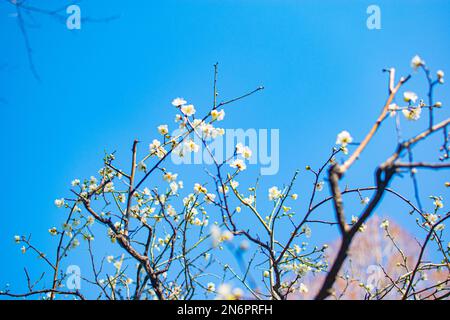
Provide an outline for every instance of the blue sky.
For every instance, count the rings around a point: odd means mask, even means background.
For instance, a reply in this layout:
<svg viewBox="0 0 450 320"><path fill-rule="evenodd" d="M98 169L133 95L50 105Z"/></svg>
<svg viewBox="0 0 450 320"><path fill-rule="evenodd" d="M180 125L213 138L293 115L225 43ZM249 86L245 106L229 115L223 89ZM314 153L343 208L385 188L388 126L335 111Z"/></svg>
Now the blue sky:
<svg viewBox="0 0 450 320"><path fill-rule="evenodd" d="M82 15L99 18L119 15L118 19L105 23L84 23L81 30L68 30L65 25L48 17L35 15L35 25L28 28L34 59L41 81L37 81L30 72L24 42L10 4L0 2L0 87L0 132L3 155L0 159L2 174L1 188L4 199L1 207L0 240L0 259L9 262L0 264L0 286L8 282L15 288L24 288L23 266L27 265L37 273L43 265L37 259L21 255L11 238L16 234L32 234L34 241L48 253L54 244L46 230L62 222L63 217L53 204L54 198L67 196L71 179L88 177L100 168L104 150L115 151L126 159L133 139L138 138L146 144L157 136L156 126L162 123L173 124L174 111L169 103L175 96L182 96L195 105L201 114L211 104L213 64L219 62L219 101L231 98L264 84L265 90L227 108L226 128L280 128L280 170L279 175L264 177L263 186L281 185L288 182L294 171L308 164L317 167L328 155L338 132L346 128L359 142L374 121L386 98L386 75L380 71L386 67L396 67L400 75L411 73L410 60L416 53L422 56L433 70L441 69L450 73L450 43L447 38L450 28L450 3L444 0L414 1L307 1L260 0L238 1L219 0L173 1L92 1L80 2ZM392 122L383 125L382 130L345 179L352 186L373 185L373 168L387 157L396 144ZM376 214L404 222L405 227L413 232L414 223L405 208L388 199ZM445 173L427 175L421 182L422 197L432 194L447 196L448 191L441 187L448 177ZM382 30L368 30L366 9L372 3L381 7ZM440 140L434 140L428 147L418 148L416 157L435 161ZM296 191L305 202L312 177L302 170ZM427 93L423 74L416 74L406 87L423 96ZM402 123L403 134L407 136L426 128L426 116L417 123ZM446 85L437 89L435 98L446 105L450 100L449 90ZM413 193L406 177L393 183L409 195ZM257 174L256 168L250 168L243 180L253 181ZM190 170L183 170L184 181L194 181L194 176ZM438 120L450 116L445 107L437 116ZM319 240L329 241L330 233L319 233ZM53 8L53 2L47 1L47 7Z"/></svg>

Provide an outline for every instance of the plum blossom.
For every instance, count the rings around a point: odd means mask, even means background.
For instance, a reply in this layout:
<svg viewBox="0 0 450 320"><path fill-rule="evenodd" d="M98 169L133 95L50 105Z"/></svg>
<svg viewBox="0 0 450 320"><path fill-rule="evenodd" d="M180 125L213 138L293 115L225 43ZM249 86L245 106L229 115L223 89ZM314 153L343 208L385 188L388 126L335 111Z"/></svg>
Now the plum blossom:
<svg viewBox="0 0 450 320"><path fill-rule="evenodd" d="M171 190L171 191L174 195L178 190L179 187L177 183L175 182L171 182L169 186Z"/></svg>
<svg viewBox="0 0 450 320"><path fill-rule="evenodd" d="M166 151L161 145L161 142L158 140L156 139L155 138L149 146L150 151L151 155L155 155L159 158L165 157Z"/></svg>
<svg viewBox="0 0 450 320"><path fill-rule="evenodd" d="M64 206L65 202L64 198L60 198L62 199L56 199L54 202L55 206L57 206L58 208L62 208L60 207Z"/></svg>
<svg viewBox="0 0 450 320"><path fill-rule="evenodd" d="M442 70L438 70L436 76L437 74L438 82L441 84L445 83L444 82L444 72Z"/></svg>
<svg viewBox="0 0 450 320"><path fill-rule="evenodd" d="M186 104L188 102L182 98L176 97L178 98L176 98L172 101L172 105L176 107L179 107Z"/></svg>
<svg viewBox="0 0 450 320"><path fill-rule="evenodd" d="M435 207L435 209L440 209L444 207L443 200L442 202L442 197L432 196L429 197L432 199L433 199L433 204Z"/></svg>
<svg viewBox="0 0 450 320"><path fill-rule="evenodd" d="M237 160L232 161L230 165L230 167L235 168L237 168L238 171L244 171L246 169L246 165L243 160L239 159L235 159Z"/></svg>
<svg viewBox="0 0 450 320"><path fill-rule="evenodd" d="M217 247L220 243L225 242L230 242L233 240L234 236L232 232L228 230L223 231L215 224L211 226L210 232L214 247Z"/></svg>
<svg viewBox="0 0 450 320"><path fill-rule="evenodd" d="M420 56L416 55L412 58L411 63L411 67L415 70L416 70L421 66L425 65L425 61L422 60Z"/></svg>
<svg viewBox="0 0 450 320"><path fill-rule="evenodd" d="M205 196L205 201L208 203L213 203L215 201L216 195L212 193L207 193Z"/></svg>
<svg viewBox="0 0 450 320"><path fill-rule="evenodd" d="M59 233L58 232L56 228L57 227L53 227L49 229L48 228L48 232L53 236L55 236Z"/></svg>
<svg viewBox="0 0 450 320"><path fill-rule="evenodd" d="M161 125L157 127L158 131L161 135L165 135L168 134L168 125Z"/></svg>
<svg viewBox="0 0 450 320"><path fill-rule="evenodd" d="M189 104L191 105L184 105L181 107L181 111L184 115L189 116L191 116L195 114L196 110L194 106L195 105Z"/></svg>
<svg viewBox="0 0 450 320"><path fill-rule="evenodd" d="M396 115L397 111L399 108L399 106L395 103L393 103L389 105L388 108L389 113L390 117L394 117Z"/></svg>
<svg viewBox="0 0 450 320"><path fill-rule="evenodd" d="M274 186L269 189L268 197L270 201L272 201L276 200L282 196L281 191L275 186Z"/></svg>
<svg viewBox="0 0 450 320"><path fill-rule="evenodd" d="M389 220L385 219L380 225L380 228L384 229L388 229L389 225Z"/></svg>
<svg viewBox="0 0 450 320"><path fill-rule="evenodd" d="M416 102L418 98L417 94L411 91L405 91L403 95L404 101L410 103L416 103Z"/></svg>
<svg viewBox="0 0 450 320"><path fill-rule="evenodd" d="M195 153L199 151L199 147L194 141L190 139L184 143L184 150L188 152L193 152Z"/></svg>
<svg viewBox="0 0 450 320"><path fill-rule="evenodd" d="M201 193L205 194L207 193L207 189L200 184L199 183L195 183L194 186L194 192L195 194L199 194Z"/></svg>
<svg viewBox="0 0 450 320"><path fill-rule="evenodd" d="M207 291L210 292L215 292L216 288L214 283L210 282L207 284Z"/></svg>
<svg viewBox="0 0 450 320"><path fill-rule="evenodd" d="M138 163L137 167L139 171L144 171L144 173L147 169L147 168L146 164L142 161Z"/></svg>
<svg viewBox="0 0 450 320"><path fill-rule="evenodd" d="M178 176L178 174L174 174L170 172L166 172L163 177L164 180L168 182L172 182L176 180Z"/></svg>
<svg viewBox="0 0 450 320"><path fill-rule="evenodd" d="M115 190L114 184L113 182L109 182L107 183L106 183L104 188L103 190L105 193L112 192Z"/></svg>
<svg viewBox="0 0 450 320"><path fill-rule="evenodd" d="M345 130L343 131L342 131L337 135L336 144L341 145L344 147L345 147L350 143L352 143L353 139L349 132Z"/></svg>
<svg viewBox="0 0 450 320"><path fill-rule="evenodd" d="M225 115L225 111L223 110L221 110L219 111L215 109L211 111L211 115L213 120L221 121L223 120Z"/></svg>
<svg viewBox="0 0 450 320"><path fill-rule="evenodd" d="M300 283L299 288L299 292L302 293L306 294L309 291L307 286L303 283Z"/></svg>
<svg viewBox="0 0 450 320"><path fill-rule="evenodd" d="M422 108L418 107L414 108L409 108L402 110L402 112L406 119L411 121L415 121L419 119L421 114Z"/></svg>
<svg viewBox="0 0 450 320"><path fill-rule="evenodd" d="M242 155L243 158L247 159L251 158L252 154L252 152L250 148L246 146L242 145L242 143L238 143L236 146L236 152L238 155Z"/></svg>
<svg viewBox="0 0 450 320"><path fill-rule="evenodd" d="M250 206L251 204L252 206L255 200L255 197L253 195L249 195L248 197L243 199L243 201L245 204Z"/></svg>

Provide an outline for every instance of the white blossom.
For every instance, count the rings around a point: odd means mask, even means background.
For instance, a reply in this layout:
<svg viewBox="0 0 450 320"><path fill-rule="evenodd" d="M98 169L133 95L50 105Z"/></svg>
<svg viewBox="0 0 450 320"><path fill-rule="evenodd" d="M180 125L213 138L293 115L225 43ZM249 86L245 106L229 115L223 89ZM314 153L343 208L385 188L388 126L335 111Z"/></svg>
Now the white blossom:
<svg viewBox="0 0 450 320"><path fill-rule="evenodd" d="M274 186L270 188L268 192L268 197L270 201L276 200L281 197L281 191L275 186Z"/></svg>
<svg viewBox="0 0 450 320"><path fill-rule="evenodd" d="M178 176L178 174L174 174L170 172L166 172L163 177L164 180L168 182L171 182L176 180Z"/></svg>
<svg viewBox="0 0 450 320"><path fill-rule="evenodd" d="M188 152L193 152L195 153L199 151L199 146L192 140L187 140L189 141L185 141L184 146L184 150Z"/></svg>
<svg viewBox="0 0 450 320"><path fill-rule="evenodd" d="M422 111L422 108L418 107L414 108L403 109L402 112L406 119L410 120L411 121L415 121L419 119Z"/></svg>
<svg viewBox="0 0 450 320"><path fill-rule="evenodd" d="M208 203L213 203L216 197L216 195L212 193L207 193L205 196L205 201Z"/></svg>
<svg viewBox="0 0 450 320"><path fill-rule="evenodd" d="M221 121L223 120L225 115L225 111L223 110L221 110L219 111L215 109L211 111L211 115L213 120Z"/></svg>
<svg viewBox="0 0 450 320"><path fill-rule="evenodd" d="M235 168L239 169L237 170L240 171L244 171L246 169L246 165L243 160L239 159L235 159L237 160L232 161L230 165L230 167Z"/></svg>
<svg viewBox="0 0 450 320"><path fill-rule="evenodd" d="M385 219L380 225L380 228L384 229L388 229L389 225L389 220Z"/></svg>
<svg viewBox="0 0 450 320"><path fill-rule="evenodd" d="M57 206L58 208L62 208L60 207L64 206L65 202L64 198L60 198L62 199L56 199L54 202L55 206Z"/></svg>
<svg viewBox="0 0 450 320"><path fill-rule="evenodd" d="M406 102L416 103L416 102L418 98L417 94L411 91L405 91L403 95L405 103Z"/></svg>
<svg viewBox="0 0 450 320"><path fill-rule="evenodd" d="M411 67L415 70L421 66L425 64L425 60L424 62L420 57L421 56L416 55L412 58L411 63Z"/></svg>
<svg viewBox="0 0 450 320"><path fill-rule="evenodd" d="M168 134L168 125L161 125L157 127L158 131L161 135L165 135Z"/></svg>
<svg viewBox="0 0 450 320"><path fill-rule="evenodd" d="M141 161L141 162L138 163L137 167L139 171L144 171L144 173L147 169L147 167L145 163Z"/></svg>
<svg viewBox="0 0 450 320"><path fill-rule="evenodd" d="M342 131L337 135L336 144L342 145L344 147L346 146L353 141L353 139L348 131L344 130L345 131Z"/></svg>
<svg viewBox="0 0 450 320"><path fill-rule="evenodd" d="M113 192L115 189L114 184L113 182L109 182L107 183L106 183L103 190L105 191L103 192Z"/></svg>
<svg viewBox="0 0 450 320"><path fill-rule="evenodd" d="M171 182L169 186L171 190L171 191L174 195L178 190L179 187L177 183L175 182Z"/></svg>
<svg viewBox="0 0 450 320"><path fill-rule="evenodd" d="M186 104L188 102L182 98L176 98L172 101L172 105L176 107L179 107Z"/></svg>
<svg viewBox="0 0 450 320"><path fill-rule="evenodd" d="M308 293L308 291L309 291L307 286L303 283L300 283L299 290L300 293Z"/></svg>
<svg viewBox="0 0 450 320"><path fill-rule="evenodd" d="M59 233L58 232L56 228L57 227L53 227L49 229L48 228L48 232L53 236L55 236Z"/></svg>
<svg viewBox="0 0 450 320"><path fill-rule="evenodd" d="M215 292L216 288L214 283L210 282L207 284L207 291L210 292Z"/></svg>
<svg viewBox="0 0 450 320"><path fill-rule="evenodd" d="M195 105L189 104L191 105L184 105L181 107L181 111L184 115L189 116L193 116L191 115L195 114L196 110L194 106Z"/></svg>
<svg viewBox="0 0 450 320"><path fill-rule="evenodd" d="M252 154L252 152L250 148L246 146L243 146L242 143L238 143L236 146L236 152L238 155L242 155L243 158L247 159L251 158Z"/></svg>

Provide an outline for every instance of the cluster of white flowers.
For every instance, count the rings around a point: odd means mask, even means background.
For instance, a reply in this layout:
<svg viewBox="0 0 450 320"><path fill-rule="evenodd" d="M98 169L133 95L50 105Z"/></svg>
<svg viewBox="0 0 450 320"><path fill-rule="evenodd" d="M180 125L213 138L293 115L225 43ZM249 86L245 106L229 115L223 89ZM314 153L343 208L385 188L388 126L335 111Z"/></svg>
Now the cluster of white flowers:
<svg viewBox="0 0 450 320"><path fill-rule="evenodd" d="M156 139L155 138L149 146L150 151L150 155L155 155L159 158L163 158L166 154L167 152L163 146L162 146L160 141ZM146 168L145 164L142 162L141 162L145 167ZM144 170L140 169L143 171L146 171Z"/></svg>
<svg viewBox="0 0 450 320"><path fill-rule="evenodd" d="M249 206L253 205L255 201L255 197L254 195L250 195L247 197L243 198L243 203ZM237 210L240 211L240 209Z"/></svg>
<svg viewBox="0 0 450 320"><path fill-rule="evenodd" d="M366 231L367 227L368 226L364 223L359 227L358 231L362 233L362 232ZM351 219L351 223L352 225L356 224L357 221L358 223L359 218L356 216L352 215Z"/></svg>
<svg viewBox="0 0 450 320"><path fill-rule="evenodd" d="M216 299L221 300L239 300L243 298L244 293L242 289L238 288L233 288L230 284L222 283L218 288L216 292L217 294Z"/></svg>
<svg viewBox="0 0 450 320"><path fill-rule="evenodd" d="M273 201L278 199L283 196L282 195L281 191L275 186L274 186L270 188L268 192L268 197L270 201Z"/></svg>
<svg viewBox="0 0 450 320"><path fill-rule="evenodd" d="M305 294L309 292L309 290L307 286L303 283L300 283L299 288L300 289L298 289L300 293Z"/></svg>
<svg viewBox="0 0 450 320"><path fill-rule="evenodd" d="M245 159L250 159L252 155L252 151L251 150L248 146L244 146L242 143L238 143L236 146L236 154L241 155Z"/></svg>
<svg viewBox="0 0 450 320"><path fill-rule="evenodd" d="M114 183L113 182L109 182L105 184L103 191L106 192L106 193L115 191Z"/></svg>
<svg viewBox="0 0 450 320"><path fill-rule="evenodd" d="M430 225L435 225L438 220L438 215L436 214L426 214L425 216L427 220L427 223Z"/></svg>
<svg viewBox="0 0 450 320"><path fill-rule="evenodd" d="M410 91L403 92L403 100L408 103L408 107L400 108L397 104L393 103L389 107L390 116L394 116L397 111L401 109L402 113L406 119L412 121L416 121L421 117L422 109L425 105L423 101L421 100L418 106L414 106L418 99L418 95L414 92ZM416 72L418 68L423 68L429 75L429 71L426 68L426 63L419 55L415 55L411 60L411 66ZM444 84L444 73L442 70L438 70L436 74L437 80L440 84ZM430 107L442 107L442 102L438 102L433 106L427 106Z"/></svg>
<svg viewBox="0 0 450 320"><path fill-rule="evenodd" d="M228 230L226 230L222 231L215 223L213 226L212 224L210 231L213 244L214 247L217 247L220 243L225 242L230 242L233 240L234 236L232 232Z"/></svg>
<svg viewBox="0 0 450 320"><path fill-rule="evenodd" d="M430 196L430 197L433 201L433 205L435 206L435 210L442 209L444 206L443 202L443 198L440 196Z"/></svg>
<svg viewBox="0 0 450 320"><path fill-rule="evenodd" d="M292 262L294 263L287 264L282 268L286 270L286 271L290 271L296 273L299 277L303 277L304 276L310 271L311 271L311 267L303 263Z"/></svg>
<svg viewBox="0 0 450 320"><path fill-rule="evenodd" d="M419 55L415 55L411 60L411 66L416 72L417 70L417 69L421 67L425 67L426 63L425 62ZM437 79L440 84L443 84L444 82L444 73L442 70L438 70L436 74L437 75Z"/></svg>

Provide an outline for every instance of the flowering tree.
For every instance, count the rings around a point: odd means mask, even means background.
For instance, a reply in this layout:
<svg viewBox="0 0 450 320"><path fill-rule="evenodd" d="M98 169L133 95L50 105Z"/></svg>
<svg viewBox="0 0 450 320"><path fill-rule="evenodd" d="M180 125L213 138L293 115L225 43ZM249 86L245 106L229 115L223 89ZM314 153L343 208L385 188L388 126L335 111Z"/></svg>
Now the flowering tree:
<svg viewBox="0 0 450 320"><path fill-rule="evenodd" d="M48 230L57 240L55 254L50 258L33 244L30 237L15 235L15 241L22 246L22 252L38 254L51 270L50 286L43 285L41 279L33 282L26 271L29 291L19 294L6 289L0 294L12 297L36 296L50 299L69 297L80 299L184 299L206 298L233 299L289 299L302 295L317 299L355 297L360 298L443 299L449 296L449 248L445 241L444 223L450 216L443 208L443 198L433 195L434 212L427 212L422 209L418 191L414 200L407 199L400 192L389 187L390 182L398 175L408 171L416 191L418 183L415 173L417 169L448 169L448 119L435 124L434 115L443 104L432 101L435 86L444 82L444 72L438 71L435 79L423 60L417 56L412 59L412 68L423 70L428 82L428 101L419 100L415 93L406 90L403 95L404 105L395 104L395 97L411 76L402 77L396 82L395 68L387 69L389 94L379 116L361 143L356 144L347 130L338 134L336 144L326 161L317 168L306 166L313 178L306 212L294 214L297 196L293 191L298 171L283 188L275 186L266 191L259 189L258 182L245 192L237 180L246 172L246 161L252 157L252 150L243 143L237 144L231 157L222 160L217 158L213 148L213 141L225 133L217 124L224 120L226 107L263 89L259 87L239 97L217 103L217 64L214 73L213 104L204 117L198 117L194 106L180 97L171 101L176 113L177 134L170 134L168 125L161 125L157 128L161 137L152 141L148 148L143 148L137 139L132 145L129 169L122 167L114 152L105 154L102 167L96 175L82 180L74 179L68 196L54 201L56 206L68 212L61 227L53 227ZM405 252L387 221L380 223L385 236L401 258L394 261L399 268L385 268L376 282L359 286L360 293L349 296L343 295L342 282L349 284L357 278L348 274L348 255L351 247L357 246L359 233L366 231L368 221L387 192L409 206L425 239L416 245L419 249ZM411 121L418 121L426 110L429 118L426 130L405 140L398 139L398 147L375 170L375 185L342 189L342 179L360 157L383 123L393 117L398 121L402 116ZM204 178L192 186L185 186L178 175L169 170L171 154L183 158L199 151L202 146L211 157L212 167L207 168ZM336 227L341 234L339 242L332 254L327 253L327 244L310 246L301 240L310 237L313 226L325 224ZM415 146L426 141L434 133L443 133L440 161L435 163L413 161L412 151ZM69 255L77 248L84 249L92 271L77 278L63 269ZM94 253L93 242L107 236L113 249L120 248L120 254L115 256L98 256ZM361 213L348 219L344 210L344 198L357 196L364 207ZM318 209L328 204L333 204L334 219L327 220L317 214ZM433 244L440 254L430 262L426 252ZM323 198L317 199L326 182L331 193ZM427 282L423 283L424 273L440 274ZM270 201L270 211L260 206L258 201ZM346 155L344 163L335 161L338 154ZM244 214L252 218L245 220L238 218ZM86 283L81 291L79 281Z"/></svg>

